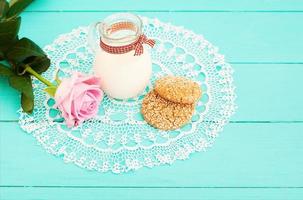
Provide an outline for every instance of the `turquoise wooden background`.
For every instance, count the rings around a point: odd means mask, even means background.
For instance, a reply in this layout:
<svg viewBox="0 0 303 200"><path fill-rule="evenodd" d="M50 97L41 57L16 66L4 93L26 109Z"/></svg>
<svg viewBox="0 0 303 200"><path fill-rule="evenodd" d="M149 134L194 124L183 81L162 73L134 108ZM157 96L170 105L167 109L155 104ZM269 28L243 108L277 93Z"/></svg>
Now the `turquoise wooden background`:
<svg viewBox="0 0 303 200"><path fill-rule="evenodd" d="M28 36L42 46L50 43L61 33L69 32L73 28L99 20L114 12L129 11L150 17L157 17L161 20L185 27L203 35L214 44L220 47L220 51L234 67L235 71L234 77L238 96L237 102L239 109L211 149L205 153L195 153L189 160L177 162L173 165L141 170L123 175L102 174L81 169L73 165L63 163L61 159L46 153L31 136L26 134L19 128L17 110L19 106L18 93L9 88L5 79L0 78L0 200L41 199L45 200L60 199L186 199L230 199L303 200L303 27L303 1L299 0L263 0L255 1L227 0L188 0L184 1L144 0L103 1L97 0L36 0L22 15L23 21L20 35Z"/></svg>

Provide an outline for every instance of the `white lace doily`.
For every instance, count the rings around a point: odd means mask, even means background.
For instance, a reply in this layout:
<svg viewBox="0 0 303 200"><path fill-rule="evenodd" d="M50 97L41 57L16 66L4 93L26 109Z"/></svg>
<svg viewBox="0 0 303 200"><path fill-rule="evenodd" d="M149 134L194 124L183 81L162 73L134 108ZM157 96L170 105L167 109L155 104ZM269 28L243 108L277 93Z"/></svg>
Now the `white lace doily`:
<svg viewBox="0 0 303 200"><path fill-rule="evenodd" d="M151 82L142 95L135 99L121 101L105 97L101 105L98 116L72 129L68 129L62 119L59 112L54 108L54 100L43 91L44 85L34 78L35 109L33 114L29 115L20 111L20 125L26 132L31 133L48 152L63 158L65 162L72 162L81 167L102 172L111 171L115 173L120 173L138 169L144 166L151 167L163 164L171 164L178 159L183 160L188 158L191 153L204 150L212 145L216 137L235 110L235 88L233 84L232 69L230 65L224 61L224 57L216 52L219 50L201 36L183 28L164 23L158 20L142 17L144 25L144 32L148 37L156 40L156 45L151 51L153 62L153 76ZM203 94L196 107L196 111L192 118L191 123L175 131L160 131L148 125L143 119L140 113L141 102L144 96L151 88L157 78L167 74L171 74L187 77L200 83ZM60 35L52 44L47 45L44 49L52 61L50 68L43 75L50 80L54 80L56 72L60 69L59 77L70 76L72 71L79 71L87 73L91 73L93 54L87 43L87 37L88 27L80 27L67 34Z"/></svg>

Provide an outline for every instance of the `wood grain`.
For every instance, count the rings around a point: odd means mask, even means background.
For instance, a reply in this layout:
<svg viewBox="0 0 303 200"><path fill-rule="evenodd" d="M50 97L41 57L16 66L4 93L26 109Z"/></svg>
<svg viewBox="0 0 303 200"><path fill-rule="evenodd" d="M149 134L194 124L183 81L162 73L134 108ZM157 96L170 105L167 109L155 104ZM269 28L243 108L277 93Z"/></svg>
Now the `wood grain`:
<svg viewBox="0 0 303 200"><path fill-rule="evenodd" d="M0 134L0 161L1 165L0 174L0 186L57 186L61 187L78 186L117 187L299 187L303 186L303 159L300 158L303 153L303 124L291 123L284 124L266 123L251 123L231 124L227 125L223 133L216 140L215 145L206 152L196 153L191 156L189 160L183 161L178 161L170 166L161 166L150 169L146 168L133 172L125 174L117 175L109 173L104 174L96 172L85 170L74 165L64 163L61 158L47 154L41 146L36 145L35 139L21 130L17 123L7 123L1 122L0 126L5 133Z"/></svg>
<svg viewBox="0 0 303 200"><path fill-rule="evenodd" d="M256 121L276 122L285 121L293 122L294 121L303 121L303 108L302 110L303 95L297 95L303 84L303 77L302 79L303 69L302 65L278 64L253 64L249 65L241 64L232 64L235 71L234 75L235 83L237 87L236 92L238 97L236 101L239 108L231 120L235 122L247 121L251 122ZM4 78L0 78L0 104L0 121L14 121L18 120L18 115L16 111L19 109L19 94L11 88L8 88L8 83ZM5 100L10 98L10 101Z"/></svg>
<svg viewBox="0 0 303 200"><path fill-rule="evenodd" d="M303 34L303 29L299 26L297 20L303 18L303 13L277 13L273 12L267 13L198 13L167 13L147 12L143 15L152 18L156 17L165 22L169 22L175 25L182 26L204 36L209 41L220 48L220 52L225 55L228 62L245 64L256 63L287 63L303 64L303 45L303 37L297 37ZM93 22L100 20L112 13L103 12L91 13L71 12L58 12L46 13L35 12L33 13L24 13L22 16L21 36L28 36L42 46L49 44L60 34L69 32L74 28L81 26L86 26ZM58 23L63 20L65 23Z"/></svg>
<svg viewBox="0 0 303 200"><path fill-rule="evenodd" d="M241 1L208 0L166 1L159 0L149 1L124 0L119 2L94 0L83 1L79 0L40 0L34 2L22 15L21 36L28 36L42 46L51 43L57 36L81 25L85 26L94 21L100 20L113 12L130 11L149 17L156 17L163 21L182 26L203 35L216 46L220 47L220 51L233 66L238 98L237 102L239 109L211 149L206 152L193 154L189 160L176 162L171 166L163 166L120 175L104 174L84 170L70 164L65 164L62 159L49 154L36 144L35 139L21 130L17 122L18 116L16 111L19 107L17 92L9 88L4 78L0 78L0 200L31 199L149 199L206 199L235 200L239 199L299 200L303 199L303 95L301 91L303 83L303 27L300 23L303 19L303 2L299 0L283 1L279 0Z"/></svg>
<svg viewBox="0 0 303 200"><path fill-rule="evenodd" d="M53 1L45 0L40 0L34 2L26 11L33 12L41 11L46 12L70 12L68 11L79 12L120 11L137 11L142 12L151 11L174 12L220 12L265 12L271 11L282 12L294 12L302 11L303 9L302 1L298 0L288 0L290 1L274 0L270 1L266 0L250 1L252 0L229 0L228 3L224 0L215 0L211 1L207 0L189 0L185 1L181 0L176 0L172 3L171 1L155 0L151 1L147 0L142 0L139 2L135 0L125 0L117 2L102 0L86 0L84 4L82 0L51 0Z"/></svg>
<svg viewBox="0 0 303 200"><path fill-rule="evenodd" d="M20 195L22 195L23 199L36 199L51 200L58 198L59 195L61 200L79 199L94 200L110 200L114 199L135 200L169 200L173 199L184 200L202 200L200 199L215 200L259 200L301 200L303 195L303 189L299 188L60 188L45 188L22 187L18 188L1 188L0 196L6 197L2 200L20 200Z"/></svg>

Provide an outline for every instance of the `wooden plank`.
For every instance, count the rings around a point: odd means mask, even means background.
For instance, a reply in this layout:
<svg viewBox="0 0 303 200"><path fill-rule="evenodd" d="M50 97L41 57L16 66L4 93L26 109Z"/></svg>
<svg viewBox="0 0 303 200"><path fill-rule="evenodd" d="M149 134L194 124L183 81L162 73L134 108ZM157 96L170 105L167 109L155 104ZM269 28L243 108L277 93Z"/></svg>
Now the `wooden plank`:
<svg viewBox="0 0 303 200"><path fill-rule="evenodd" d="M232 118L233 121L303 121L303 108L302 110L303 95L298 92L303 84L303 80L302 76L303 72L303 67L300 65L278 64L280 65L271 64L273 65L256 65L234 64L235 74L234 72L235 84L237 87L236 92L238 96L236 102L239 108L236 113ZM19 107L19 94L11 88L9 88L7 82L4 78L0 78L0 120L4 121L11 120L17 120L18 118L16 111Z"/></svg>
<svg viewBox="0 0 303 200"><path fill-rule="evenodd" d="M144 13L144 15L152 18L156 17L165 22L170 22L176 25L183 26L197 33L202 34L215 45L220 47L220 52L225 55L229 62L244 63L303 63L303 56L301 52L303 51L303 37L298 37L298 35L303 35L303 29L298 25L298 21L303 20L303 13ZM23 13L23 21L21 29L21 36L28 36L42 46L51 43L57 36L81 25L87 25L95 21L101 20L111 13L85 13L77 12L73 13L56 12L52 13ZM64 23L59 23L64 19Z"/></svg>
<svg viewBox="0 0 303 200"><path fill-rule="evenodd" d="M84 3L80 0L54 0L50 1L44 0L35 1L27 10L28 11L79 11L83 12L88 11L137 11L168 11L172 12L179 11L186 11L190 12L201 11L270 11L298 11L303 10L303 5L302 1L298 0L284 1L278 0L270 1L264 0L254 1L246 0L242 1L238 0L229 0L228 4L223 0L217 0L211 1L205 0L201 0L198 2L195 0L187 0L186 2L181 0L175 0L173 4L171 1L153 0L154 1L143 0L139 1L133 0L127 0L121 1L114 3L110 1L102 0L104 1L96 0L88 0Z"/></svg>
<svg viewBox="0 0 303 200"><path fill-rule="evenodd" d="M171 166L164 166L156 167L151 169L145 168L138 171L120 175L116 175L109 173L104 174L92 171L88 171L75 166L71 164L65 164L62 159L51 155L45 152L40 146L36 145L35 139L31 136L27 135L19 128L17 123L1 123L0 124L1 129L0 136L0 186L24 186L33 187L37 186L66 187L179 187L303 187L303 161L302 157L303 151L303 123L280 124L268 123L253 124L249 123L239 124L231 124L227 125L224 131L216 141L213 147L206 152L192 154L189 160L183 161L178 161Z"/></svg>
<svg viewBox="0 0 303 200"><path fill-rule="evenodd" d="M302 105L303 99L303 95L299 93L300 89L300 85L303 85L303 81L302 76L303 72L302 65L274 65L234 65L235 72L234 75L237 95L238 95L237 103L239 107L232 119L232 120L243 121L278 121L282 120L295 121L302 121L303 117L303 110Z"/></svg>
<svg viewBox="0 0 303 200"><path fill-rule="evenodd" d="M244 13L179 13L172 13L166 14L157 12L157 16L165 21L178 22L179 26L183 24L199 33L204 33L209 40L221 47L221 52L226 55L227 59L234 63L241 63L275 62L280 64L278 65L234 65L239 76L238 82L236 76L236 83L242 93L238 93L239 98L238 103L242 110L242 106L250 109L250 113L243 109L243 115L237 114L234 120L302 120L302 112L300 100L302 99L302 95L298 95L297 90L302 81L300 74L302 73L300 68L303 64L292 65L279 65L283 62L299 62L302 60L302 48L303 37L295 37L303 31L296 23L297 19L303 16L302 14L295 13L291 14L287 13L265 13L256 15ZM109 13L28 13L23 15L23 22L21 35L28 36L42 46L49 43L61 33L67 32L81 24L85 25L95 20L100 19ZM16 120L18 115L14 112L19 108L16 91L4 90L0 95L5 98L0 99L0 120ZM254 68L248 72L253 74L242 75L242 68ZM283 91L287 91L287 95L279 95L279 88L284 88ZM296 112L291 112L290 116L285 115L289 107ZM63 24L57 22L64 18L68 21ZM253 93L247 93L246 86L251 88ZM273 74L275 75L273 81L267 78ZM7 85L1 80L1 89ZM250 101L241 103L243 98ZM276 100L271 100L274 96L279 96ZM155 14L149 13L145 13L150 16L155 16ZM265 88L264 85L269 85L273 88ZM281 38L285 38L285 42L281 43ZM266 73L262 72L263 68L266 68ZM261 102L255 105L255 100ZM264 113L264 108L270 112ZM266 98L257 98L262 95ZM192 21L190 24L185 20ZM217 30L224 30L223 33ZM241 79L244 75L246 79ZM250 82L245 81L248 78ZM283 30L290 30L286 32Z"/></svg>
<svg viewBox="0 0 303 200"><path fill-rule="evenodd" d="M165 188L139 188L141 189L133 188L30 188L20 188L1 188L0 193L1 200L29 200L36 199L51 200L60 198L60 200L80 199L93 200L100 200L98 199L107 200L117 199L132 200L153 200L151 199L166 200L168 199L173 200L199 200L203 199L214 200L257 200L302 200L303 196L303 189L289 188L255 188L251 189L245 188L194 188L190 189L178 188L169 189Z"/></svg>
<svg viewBox="0 0 303 200"><path fill-rule="evenodd" d="M221 50L232 63L247 63L251 65L234 65L236 70L235 79L237 86L239 110L233 118L234 121L294 121L289 124L269 123L251 124L230 124L212 149L206 153L196 154L189 160L177 163L170 167L164 166L150 170L146 169L137 172L119 176L89 172L71 165L63 164L62 160L46 154L35 142L33 138L25 135L18 127L17 123L0 123L0 199L57 199L60 194L60 199L200 199L302 199L303 162L301 158L302 152L302 123L294 123L302 120L302 95L298 92L302 83L302 36L302 28L298 24L302 18L303 4L301 0L283 1L245 1L231 0L228 5L221 1L201 1L189 0L184 3L178 1L172 2L156 0L152 2L145 0L141 1L127 0L115 5L108 1L90 0L85 2L78 0L55 0L51 1L39 0L29 7L23 16L22 35L33 36L39 44L47 44L59 34L79 25L85 25L94 20L100 19L114 11L134 11L149 16L156 16L163 20L188 27L199 33L203 33L207 39L222 48ZM17 104L13 101L18 93L6 89L6 84L0 79L0 120L16 120L15 109ZM250 63L278 63L271 65L255 65ZM156 13L148 13L148 11L159 11ZM64 23L58 24L64 18ZM246 68L245 74L241 69Z"/></svg>
<svg viewBox="0 0 303 200"><path fill-rule="evenodd" d="M0 76L0 92L1 90L0 97L0 120L14 120L18 119L18 116L17 111L20 107L20 96L17 91L9 86L8 82L6 77L4 77Z"/></svg>

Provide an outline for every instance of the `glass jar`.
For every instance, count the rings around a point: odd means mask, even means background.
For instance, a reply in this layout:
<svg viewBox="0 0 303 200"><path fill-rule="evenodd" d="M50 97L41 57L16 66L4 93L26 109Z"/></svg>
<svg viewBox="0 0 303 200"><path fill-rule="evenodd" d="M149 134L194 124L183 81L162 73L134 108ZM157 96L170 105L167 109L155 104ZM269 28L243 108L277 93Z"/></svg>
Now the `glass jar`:
<svg viewBox="0 0 303 200"><path fill-rule="evenodd" d="M92 25L89 32L89 41L95 53L95 57L93 65L94 72L96 76L100 77L101 83L101 88L105 93L111 97L119 99L125 99L138 96L145 88L149 82L152 72L152 66L151 57L149 52L148 45L153 47L154 41L147 38L142 32L142 21L138 16L128 13L121 13L110 15L101 22L98 22ZM100 39L99 43L96 42L96 34Z"/></svg>

